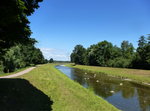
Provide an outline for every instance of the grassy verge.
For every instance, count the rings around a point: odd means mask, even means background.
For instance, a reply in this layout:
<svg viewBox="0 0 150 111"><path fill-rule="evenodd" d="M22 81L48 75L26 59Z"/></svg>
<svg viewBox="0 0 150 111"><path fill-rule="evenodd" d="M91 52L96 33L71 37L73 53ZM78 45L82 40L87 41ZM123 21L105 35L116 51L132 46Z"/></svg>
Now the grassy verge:
<svg viewBox="0 0 150 111"><path fill-rule="evenodd" d="M77 68L85 70L94 72L98 72L106 74L111 75L122 77L134 80L134 81L139 82L150 83L150 70L143 70L135 69L119 68L103 67L92 66L80 65L76 65L74 66L70 64L66 65L69 67Z"/></svg>
<svg viewBox="0 0 150 111"><path fill-rule="evenodd" d="M26 74L20 77L27 80L31 83L31 84L41 91L49 97L50 97L53 102L53 103L52 107L53 111L118 111L118 109L117 109L106 101L101 98L97 96L91 91L82 87L82 86L75 82L70 79L55 68L55 64L47 64L38 67L27 74Z"/></svg>
<svg viewBox="0 0 150 111"><path fill-rule="evenodd" d="M22 69L17 69L16 71L9 73L4 73L0 74L0 77L5 76L11 75L22 71L29 68L30 66L29 67L21 68Z"/></svg>

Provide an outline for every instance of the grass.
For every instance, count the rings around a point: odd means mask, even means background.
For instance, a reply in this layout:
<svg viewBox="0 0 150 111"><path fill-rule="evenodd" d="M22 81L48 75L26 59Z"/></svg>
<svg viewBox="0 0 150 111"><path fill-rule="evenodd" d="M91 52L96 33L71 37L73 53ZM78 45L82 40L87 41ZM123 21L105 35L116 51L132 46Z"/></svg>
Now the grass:
<svg viewBox="0 0 150 111"><path fill-rule="evenodd" d="M32 66L29 66L24 68L18 69L16 71L9 73L0 73L0 77L5 76L11 75L22 71L29 68L30 67Z"/></svg>
<svg viewBox="0 0 150 111"><path fill-rule="evenodd" d="M108 103L108 102L97 96L91 91L85 88L84 88L76 82L75 82L59 71L55 68L55 64L45 64L47 65L43 65L36 68L30 72L26 74L21 76L20 78L28 80L29 82L39 90L41 91L50 98L53 102L53 103L52 107L53 111L117 111L119 110L112 105Z"/></svg>
<svg viewBox="0 0 150 111"><path fill-rule="evenodd" d="M95 72L99 72L105 74L116 76L130 79L134 80L135 82L150 83L150 70L143 70L135 69L119 68L103 67L93 66L79 65L75 65L75 66L71 64L68 64L67 66L75 68L77 68L89 71Z"/></svg>
<svg viewBox="0 0 150 111"><path fill-rule="evenodd" d="M26 80L22 79L0 79L0 111L51 111L51 106L53 102L51 101L49 97L39 90L32 85Z"/></svg>

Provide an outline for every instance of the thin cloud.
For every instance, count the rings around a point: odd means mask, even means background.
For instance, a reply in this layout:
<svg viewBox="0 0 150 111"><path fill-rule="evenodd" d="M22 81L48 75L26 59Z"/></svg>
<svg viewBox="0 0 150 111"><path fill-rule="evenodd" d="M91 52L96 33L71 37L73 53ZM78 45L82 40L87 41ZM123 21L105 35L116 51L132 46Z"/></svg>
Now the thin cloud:
<svg viewBox="0 0 150 111"><path fill-rule="evenodd" d="M70 53L67 52L63 50L50 48L40 48L40 49L42 52L45 58L49 60L50 58L54 58L52 59L56 60L69 61L70 59Z"/></svg>

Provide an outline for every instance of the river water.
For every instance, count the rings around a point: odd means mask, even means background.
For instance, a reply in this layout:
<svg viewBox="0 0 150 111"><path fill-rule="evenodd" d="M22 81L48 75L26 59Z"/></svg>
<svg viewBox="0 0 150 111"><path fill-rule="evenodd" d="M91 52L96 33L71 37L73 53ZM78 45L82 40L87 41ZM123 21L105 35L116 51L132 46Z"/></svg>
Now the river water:
<svg viewBox="0 0 150 111"><path fill-rule="evenodd" d="M130 81L127 81L123 79L109 76L105 74L100 74L88 72L87 71L63 66L56 66L56 68L65 74L70 78L75 81L79 83L84 87L89 89L90 90L94 91L95 94L101 97L107 101L112 104L119 109L123 110L124 111L150 111L150 87L141 85Z"/></svg>

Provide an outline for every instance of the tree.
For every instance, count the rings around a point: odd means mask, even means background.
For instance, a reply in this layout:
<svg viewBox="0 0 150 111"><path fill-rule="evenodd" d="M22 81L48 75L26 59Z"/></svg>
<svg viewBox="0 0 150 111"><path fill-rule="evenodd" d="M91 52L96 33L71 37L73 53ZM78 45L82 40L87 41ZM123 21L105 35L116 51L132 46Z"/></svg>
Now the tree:
<svg viewBox="0 0 150 111"><path fill-rule="evenodd" d="M45 60L41 51L39 50L41 49L35 48L35 46L30 44L29 46L29 44L25 46L26 45L22 45L20 44L12 47L8 50L6 52L4 56L4 71L7 72L12 72L19 68L21 68L26 66L30 66L32 64L42 64L46 61Z"/></svg>
<svg viewBox="0 0 150 111"><path fill-rule="evenodd" d="M11 72L15 71L17 68L20 68L25 66L25 64L22 58L21 51L20 47L19 46L15 46L11 48L6 52L6 54L4 56L4 64L5 68L4 66L4 71L8 73Z"/></svg>
<svg viewBox="0 0 150 111"><path fill-rule="evenodd" d="M107 62L112 58L112 51L113 47L112 43L111 43L107 41L101 41L103 42L99 42L96 46L96 52L95 50L96 54L95 52L97 59L97 61L98 65L103 66L107 66Z"/></svg>
<svg viewBox="0 0 150 111"><path fill-rule="evenodd" d="M84 62L86 65L98 65L97 60L96 54L95 54L97 50L96 49L96 45L92 45L88 48L87 49L85 53Z"/></svg>
<svg viewBox="0 0 150 111"><path fill-rule="evenodd" d="M4 62L0 61L0 74L3 73L4 68L3 63Z"/></svg>
<svg viewBox="0 0 150 111"><path fill-rule="evenodd" d="M40 50L40 49L34 47L34 50L32 52L32 63L35 64L43 64L45 61L44 57L41 51Z"/></svg>
<svg viewBox="0 0 150 111"><path fill-rule="evenodd" d="M49 63L49 60L45 59L44 61L44 65L45 64Z"/></svg>
<svg viewBox="0 0 150 111"><path fill-rule="evenodd" d="M138 48L142 48L146 46L145 45L147 44L147 41L146 41L144 36L141 36L138 42Z"/></svg>
<svg viewBox="0 0 150 111"><path fill-rule="evenodd" d="M131 59L134 53L134 48L131 42L130 44L128 41L123 41L121 44L121 46L122 56L127 59Z"/></svg>
<svg viewBox="0 0 150 111"><path fill-rule="evenodd" d="M149 46L150 44L150 36L149 35L147 39Z"/></svg>
<svg viewBox="0 0 150 111"><path fill-rule="evenodd" d="M141 36L138 42L138 47L136 51L135 51L133 46L131 42L130 44L129 41L124 41L121 43L121 47L113 46L111 42L106 41L106 40L90 46L90 47L86 49L81 45L76 45L71 55L71 61L76 63L77 64L84 64L88 65L105 66L113 67L132 68L137 68L150 69L150 37L149 35L146 39L144 36Z"/></svg>
<svg viewBox="0 0 150 111"><path fill-rule="evenodd" d="M133 67L136 68L150 69L150 49L149 38L148 36L146 41L146 38L143 36L141 36L138 42L138 46L136 56L133 62Z"/></svg>
<svg viewBox="0 0 150 111"><path fill-rule="evenodd" d="M71 57L71 62L73 62L77 64L84 64L84 58L86 50L82 45L76 45L70 57Z"/></svg>
<svg viewBox="0 0 150 111"><path fill-rule="evenodd" d="M10 72L15 70L15 69L23 67L28 66L31 64L35 64L44 63L44 58L40 49L37 48L33 45L37 42L35 41L37 40L30 38L31 32L29 24L30 24L29 20L28 20L27 16L31 15L39 6L38 3L43 1L41 0L2 0L0 3L0 70L3 70L3 66L1 64L3 64L5 72Z"/></svg>
<svg viewBox="0 0 150 111"><path fill-rule="evenodd" d="M31 32L29 25L30 22L29 21L27 17L33 13L35 9L39 7L38 3L42 1L43 0L4 0L0 1L0 54L4 55L5 51L9 48L13 46L14 46L19 43L24 44L30 43L33 42L30 38ZM0 59L2 59L1 57Z"/></svg>
<svg viewBox="0 0 150 111"><path fill-rule="evenodd" d="M54 62L53 58L50 58L49 63L53 63Z"/></svg>

